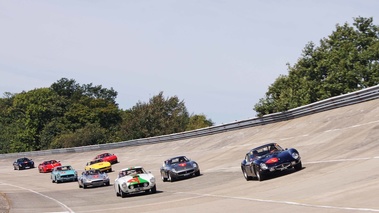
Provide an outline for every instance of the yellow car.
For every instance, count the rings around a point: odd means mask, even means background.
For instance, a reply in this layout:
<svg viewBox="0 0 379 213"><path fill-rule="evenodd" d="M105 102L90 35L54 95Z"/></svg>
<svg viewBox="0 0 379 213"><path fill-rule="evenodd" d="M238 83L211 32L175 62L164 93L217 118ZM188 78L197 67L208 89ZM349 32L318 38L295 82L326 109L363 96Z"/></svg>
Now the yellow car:
<svg viewBox="0 0 379 213"><path fill-rule="evenodd" d="M85 169L86 171L91 170L98 170L102 172L111 172L112 170L111 163L104 161L101 159L96 159L89 162L87 162Z"/></svg>

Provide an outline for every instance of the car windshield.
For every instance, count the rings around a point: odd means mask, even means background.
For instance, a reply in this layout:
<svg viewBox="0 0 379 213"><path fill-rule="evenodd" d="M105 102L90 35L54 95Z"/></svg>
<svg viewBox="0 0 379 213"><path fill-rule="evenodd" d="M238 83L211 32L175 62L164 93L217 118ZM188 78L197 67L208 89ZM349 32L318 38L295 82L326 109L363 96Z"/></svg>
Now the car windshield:
<svg viewBox="0 0 379 213"><path fill-rule="evenodd" d="M101 173L99 171L95 170L88 170L90 171L86 171L85 174L86 175L98 175Z"/></svg>
<svg viewBox="0 0 379 213"><path fill-rule="evenodd" d="M89 163L90 165L102 162L104 161L101 159L96 159L94 160Z"/></svg>
<svg viewBox="0 0 379 213"><path fill-rule="evenodd" d="M29 159L27 158L21 158L16 161L20 162L29 161Z"/></svg>
<svg viewBox="0 0 379 213"><path fill-rule="evenodd" d="M167 162L169 163L167 164L176 164L186 162L190 161L189 160L189 159L183 156L181 157L173 158Z"/></svg>
<svg viewBox="0 0 379 213"><path fill-rule="evenodd" d="M264 146L253 149L250 153L251 156L254 157L266 155L266 154L271 153L278 151L283 151L283 149L277 144L270 144L265 146Z"/></svg>
<svg viewBox="0 0 379 213"><path fill-rule="evenodd" d="M125 170L121 171L120 170L119 177L122 177L130 175L142 174L146 173L144 169L142 168L132 168L130 169Z"/></svg>
<svg viewBox="0 0 379 213"><path fill-rule="evenodd" d="M63 171L72 170L71 166L61 166L63 167L58 167L57 170L59 171Z"/></svg>

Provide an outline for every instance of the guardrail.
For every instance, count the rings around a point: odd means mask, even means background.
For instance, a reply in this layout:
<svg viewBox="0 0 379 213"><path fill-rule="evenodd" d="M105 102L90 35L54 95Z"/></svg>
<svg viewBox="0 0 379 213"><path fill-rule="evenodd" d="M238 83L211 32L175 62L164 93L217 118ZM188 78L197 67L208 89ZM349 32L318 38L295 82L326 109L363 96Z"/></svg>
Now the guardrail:
<svg viewBox="0 0 379 213"><path fill-rule="evenodd" d="M134 146L172 141L197 137L221 133L222 132L231 131L239 129L263 125L284 121L301 117L329 110L355 104L361 103L379 98L379 85L364 89L358 91L327 99L304 106L293 109L287 111L244 120L209 127L185 132L166 135L154 137L118 142L70 148L66 148L49 150L27 152L19 153L1 154L0 158L6 158L24 156L36 156L56 154L67 153L76 153L97 150L106 150L129 146Z"/></svg>

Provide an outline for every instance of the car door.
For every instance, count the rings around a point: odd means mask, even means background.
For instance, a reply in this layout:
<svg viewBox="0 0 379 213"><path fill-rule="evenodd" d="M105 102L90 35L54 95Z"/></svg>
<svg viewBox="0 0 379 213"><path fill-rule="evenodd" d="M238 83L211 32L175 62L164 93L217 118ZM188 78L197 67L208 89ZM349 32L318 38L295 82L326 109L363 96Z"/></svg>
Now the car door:
<svg viewBox="0 0 379 213"><path fill-rule="evenodd" d="M254 172L252 159L249 153L247 153L245 157L245 161L244 168L246 172L249 176L255 176L255 173Z"/></svg>

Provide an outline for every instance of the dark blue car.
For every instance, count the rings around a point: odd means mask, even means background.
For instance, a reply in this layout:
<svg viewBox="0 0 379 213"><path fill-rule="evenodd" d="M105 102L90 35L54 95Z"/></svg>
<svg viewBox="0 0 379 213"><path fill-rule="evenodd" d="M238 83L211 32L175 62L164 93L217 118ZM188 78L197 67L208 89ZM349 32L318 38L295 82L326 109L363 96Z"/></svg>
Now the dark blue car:
<svg viewBox="0 0 379 213"><path fill-rule="evenodd" d="M14 170L21 170L29 168L34 168L34 164L33 160L25 157L17 159L14 163L13 161L13 164Z"/></svg>
<svg viewBox="0 0 379 213"><path fill-rule="evenodd" d="M200 174L200 169L198 164L194 161L189 159L185 156L178 156L166 160L164 161L162 166L160 169L161 177L163 182L169 181L171 182L181 178L184 178L194 176L199 176Z"/></svg>
<svg viewBox="0 0 379 213"><path fill-rule="evenodd" d="M299 153L295 148L284 149L275 143L270 143L255 148L246 153L245 158L241 163L241 169L244 176L246 180L250 180L254 178L260 181L264 180L267 174L272 172L281 171L294 168L296 170L301 170L302 168L301 158Z"/></svg>

